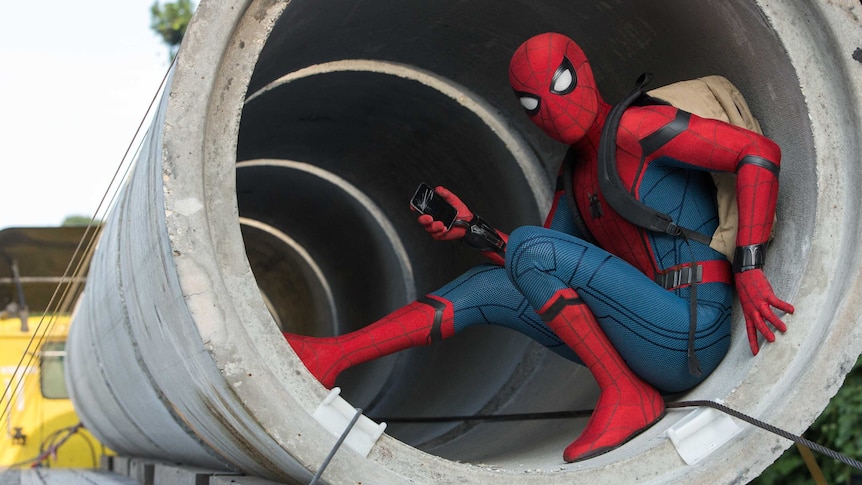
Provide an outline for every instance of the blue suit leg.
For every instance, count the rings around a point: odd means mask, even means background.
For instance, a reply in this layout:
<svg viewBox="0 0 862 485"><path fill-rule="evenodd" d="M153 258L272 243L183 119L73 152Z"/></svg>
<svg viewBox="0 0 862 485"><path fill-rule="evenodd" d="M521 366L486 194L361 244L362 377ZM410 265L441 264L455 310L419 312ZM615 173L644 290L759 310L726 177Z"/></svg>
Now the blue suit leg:
<svg viewBox="0 0 862 485"><path fill-rule="evenodd" d="M539 343L567 359L580 363L575 353L554 334L539 317L523 295L514 286L502 267L488 264L474 267L464 274L432 294L446 299L452 302L454 311L454 327L456 333L465 328L475 325L496 325L513 329L530 337Z"/></svg>
<svg viewBox="0 0 862 485"><path fill-rule="evenodd" d="M587 305L611 341L633 371L647 382L666 392L679 392L695 386L717 367L729 347L732 288L719 282L698 285L699 296L695 347L703 372L701 378L688 374L687 353L690 303L687 298L666 290L625 261L583 240L552 230L536 227L521 227L510 235L507 253L506 268L514 284L534 308L541 308L558 290L572 287Z"/></svg>

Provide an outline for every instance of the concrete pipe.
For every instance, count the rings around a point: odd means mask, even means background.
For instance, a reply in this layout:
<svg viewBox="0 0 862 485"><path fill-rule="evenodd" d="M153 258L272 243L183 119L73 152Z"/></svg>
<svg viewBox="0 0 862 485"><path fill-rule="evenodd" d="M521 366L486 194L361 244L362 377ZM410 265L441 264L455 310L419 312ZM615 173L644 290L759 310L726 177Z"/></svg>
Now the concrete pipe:
<svg viewBox="0 0 862 485"><path fill-rule="evenodd" d="M859 3L851 0L534 2L258 1L201 2L140 158L104 230L70 337L68 363L71 394L86 426L108 445L126 455L159 458L286 481L307 481L321 465L338 438L313 416L329 393L313 379L280 335L280 328L315 336L342 333L362 326L440 285L481 259L464 246L430 242L406 206L417 182L443 183L469 199L472 208L503 229L541 222L563 147L549 140L528 122L506 81L507 60L522 40L542 31L561 31L577 39L590 57L606 99L617 100L642 70L656 73L655 85L710 74L724 74L741 88L766 132L784 149L779 218L767 268L777 293L797 305L787 333L752 358L738 314L731 351L716 373L683 398L714 399L793 432L802 432L823 409L860 353L860 179L858 134L862 129ZM339 450L323 476L329 483L522 483L741 482L757 476L790 442L749 426L702 461L686 466L666 433L690 412L672 410L660 423L618 450L579 464L564 464L560 453L584 425L584 420L391 424L365 453ZM372 417L464 415L590 408L597 392L588 374L517 334L501 329L477 328L437 345L408 351L349 370L337 382L346 401Z"/></svg>

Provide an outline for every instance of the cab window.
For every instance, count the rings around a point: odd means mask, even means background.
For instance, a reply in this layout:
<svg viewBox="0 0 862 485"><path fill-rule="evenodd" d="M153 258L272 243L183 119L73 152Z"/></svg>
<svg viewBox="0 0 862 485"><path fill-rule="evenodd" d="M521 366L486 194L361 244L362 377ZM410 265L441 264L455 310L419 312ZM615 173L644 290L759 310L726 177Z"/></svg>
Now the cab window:
<svg viewBox="0 0 862 485"><path fill-rule="evenodd" d="M41 392L46 399L68 399L69 397L65 382L64 371L66 350L65 352L65 342L46 342L43 346L41 354Z"/></svg>

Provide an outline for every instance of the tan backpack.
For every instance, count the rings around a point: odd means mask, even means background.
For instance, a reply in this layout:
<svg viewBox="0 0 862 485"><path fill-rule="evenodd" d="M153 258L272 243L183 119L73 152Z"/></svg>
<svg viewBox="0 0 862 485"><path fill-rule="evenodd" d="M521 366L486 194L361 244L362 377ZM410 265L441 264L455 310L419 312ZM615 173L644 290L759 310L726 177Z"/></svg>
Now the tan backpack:
<svg viewBox="0 0 862 485"><path fill-rule="evenodd" d="M762 134L759 123L754 117L740 91L727 79L721 76L710 76L696 79L678 82L649 91L650 96L666 101L678 108L704 118L717 119ZM719 219L719 224L713 236L710 247L724 254L732 261L735 247L738 224L738 217L736 195L736 174L723 172L711 174L717 189L717 204Z"/></svg>

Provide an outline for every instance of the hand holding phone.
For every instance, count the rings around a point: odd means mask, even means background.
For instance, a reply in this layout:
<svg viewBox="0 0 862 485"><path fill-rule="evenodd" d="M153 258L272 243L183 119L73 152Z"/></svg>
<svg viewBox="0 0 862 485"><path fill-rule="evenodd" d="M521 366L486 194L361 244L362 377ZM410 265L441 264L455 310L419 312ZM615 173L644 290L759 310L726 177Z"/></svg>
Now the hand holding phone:
<svg viewBox="0 0 862 485"><path fill-rule="evenodd" d="M492 251L500 255L505 254L506 238L476 214L472 213L458 197L443 187L439 187L440 191L436 191L423 182L417 189L412 198L410 204L413 209L421 213L419 220L434 239L443 240L463 239L469 246L484 251Z"/></svg>
<svg viewBox="0 0 862 485"><path fill-rule="evenodd" d="M458 215L458 210L451 204L445 200L428 185L424 183L421 183L411 199L410 204L417 212L431 216L434 221L440 221L447 231L451 229Z"/></svg>

